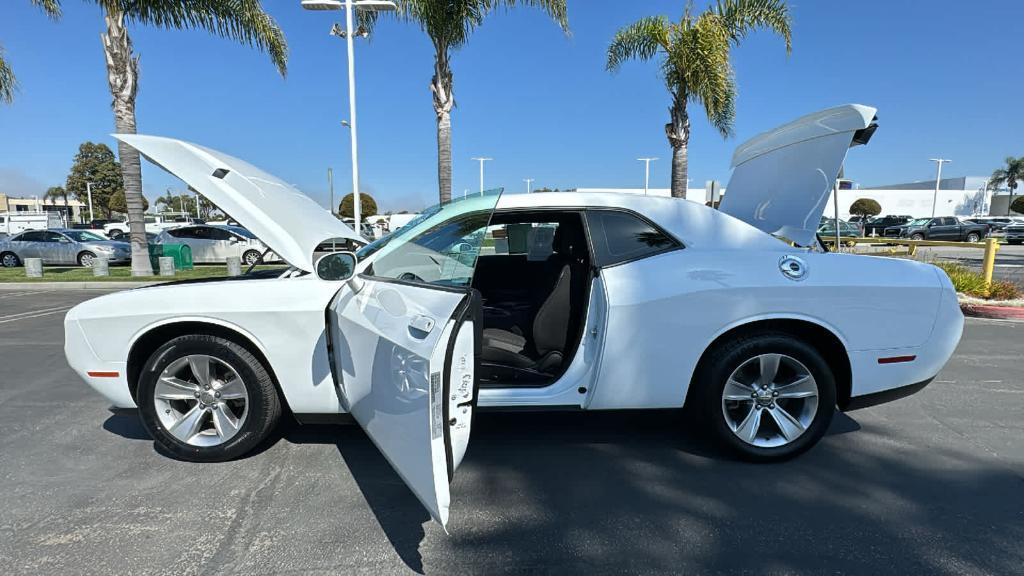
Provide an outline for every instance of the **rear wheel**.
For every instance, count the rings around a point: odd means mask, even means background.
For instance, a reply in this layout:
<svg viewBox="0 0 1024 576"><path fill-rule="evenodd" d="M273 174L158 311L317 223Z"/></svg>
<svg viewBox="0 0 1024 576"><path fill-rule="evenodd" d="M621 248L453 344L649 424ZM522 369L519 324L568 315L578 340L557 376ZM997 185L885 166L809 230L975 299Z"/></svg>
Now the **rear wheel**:
<svg viewBox="0 0 1024 576"><path fill-rule="evenodd" d="M127 234L120 230L116 229L108 232L108 237L112 240L120 240Z"/></svg>
<svg viewBox="0 0 1024 576"><path fill-rule="evenodd" d="M15 254L11 252L5 252L0 255L0 263L4 267L8 268L17 267L21 265L20 258Z"/></svg>
<svg viewBox="0 0 1024 576"><path fill-rule="evenodd" d="M830 424L835 408L835 381L827 363L813 347L789 334L767 332L738 338L717 347L703 363L694 384L697 388L697 408L701 417L719 443L743 459L755 461L779 461L799 455L813 446L821 439Z"/></svg>
<svg viewBox="0 0 1024 576"><path fill-rule="evenodd" d="M975 232L970 232L966 237L966 241L972 243L979 242L981 238L980 234Z"/></svg>
<svg viewBox="0 0 1024 576"><path fill-rule="evenodd" d="M281 411L280 401L269 372L257 358L242 346L223 338L204 335L188 335L173 339L153 353L140 375L137 399L143 423L158 445L178 458L196 462L211 462L231 460L247 453L267 437L277 424Z"/></svg>
<svg viewBox="0 0 1024 576"><path fill-rule="evenodd" d="M92 268L96 255L90 252L82 252L77 259L79 265L83 267Z"/></svg>
<svg viewBox="0 0 1024 576"><path fill-rule="evenodd" d="M250 266L255 264L259 262L261 258L261 254L255 250L247 250L243 255L242 259L245 264Z"/></svg>

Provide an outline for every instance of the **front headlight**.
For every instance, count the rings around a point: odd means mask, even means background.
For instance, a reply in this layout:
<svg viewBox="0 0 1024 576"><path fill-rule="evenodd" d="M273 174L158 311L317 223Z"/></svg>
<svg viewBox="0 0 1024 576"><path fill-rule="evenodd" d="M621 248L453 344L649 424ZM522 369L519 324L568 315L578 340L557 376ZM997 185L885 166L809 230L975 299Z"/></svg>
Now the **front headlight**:
<svg viewBox="0 0 1024 576"><path fill-rule="evenodd" d="M114 248L107 246L96 246L95 249L98 252L106 253L109 254L114 252L115 250Z"/></svg>

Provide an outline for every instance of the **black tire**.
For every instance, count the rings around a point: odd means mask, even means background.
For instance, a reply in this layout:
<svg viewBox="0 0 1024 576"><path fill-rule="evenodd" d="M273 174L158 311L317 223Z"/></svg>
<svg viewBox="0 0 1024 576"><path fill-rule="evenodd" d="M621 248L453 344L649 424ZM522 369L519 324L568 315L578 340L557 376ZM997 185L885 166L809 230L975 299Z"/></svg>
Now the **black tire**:
<svg viewBox="0 0 1024 576"><path fill-rule="evenodd" d="M826 361L814 347L791 334L776 332L762 332L736 338L716 346L702 361L692 385L694 389L691 397L695 402L689 412L699 419L702 429L710 431L713 439L722 447L744 460L759 462L783 461L799 455L811 448L825 435L835 411L836 395L835 378ZM752 358L768 353L787 355L803 364L813 376L818 389L818 407L812 421L801 435L783 446L767 448L752 445L737 437L730 427L723 412L723 391L728 379L738 367Z"/></svg>
<svg viewBox="0 0 1024 576"><path fill-rule="evenodd" d="M108 233L108 237L112 240L119 240L125 236L126 236L126 233L120 230L115 229Z"/></svg>
<svg viewBox="0 0 1024 576"><path fill-rule="evenodd" d="M242 263L248 266L252 265L259 262L261 258L261 253L255 250L249 250L244 252L242 256Z"/></svg>
<svg viewBox="0 0 1024 576"><path fill-rule="evenodd" d="M11 268L21 266L21 262L19 257L15 253L11 252L0 253L0 266Z"/></svg>
<svg viewBox="0 0 1024 576"><path fill-rule="evenodd" d="M925 239L924 235L919 233L915 233L917 234L913 234L910 238L912 240L917 240L915 241L923 240Z"/></svg>
<svg viewBox="0 0 1024 576"><path fill-rule="evenodd" d="M169 341L154 352L147 361L140 375L136 397L142 421L158 446L177 458L194 462L218 462L231 460L245 455L266 439L275 428L281 416L281 402L269 371L255 356L242 346L224 338L206 335L184 335ZM248 395L247 414L237 433L225 442L216 446L200 447L183 442L164 428L157 414L154 399L154 388L160 375L169 364L190 354L200 354L214 357L230 365L242 380Z"/></svg>
<svg viewBox="0 0 1024 576"><path fill-rule="evenodd" d="M974 232L972 232L967 234L966 238L966 242L974 243L980 241L981 237L978 233Z"/></svg>
<svg viewBox="0 0 1024 576"><path fill-rule="evenodd" d="M88 251L84 251L78 255L77 260L78 264L82 267L91 268L96 257L94 253Z"/></svg>

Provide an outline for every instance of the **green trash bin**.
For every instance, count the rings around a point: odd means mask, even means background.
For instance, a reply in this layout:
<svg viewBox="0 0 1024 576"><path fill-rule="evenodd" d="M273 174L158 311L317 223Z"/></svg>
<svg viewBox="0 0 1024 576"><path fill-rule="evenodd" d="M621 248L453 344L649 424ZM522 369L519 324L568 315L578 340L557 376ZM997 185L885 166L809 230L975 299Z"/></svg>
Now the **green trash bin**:
<svg viewBox="0 0 1024 576"><path fill-rule="evenodd" d="M172 257L174 260L175 269L180 271L183 270L190 270L194 268L191 249L188 245L182 244L150 244L149 249L151 264L154 270L159 270L159 257Z"/></svg>

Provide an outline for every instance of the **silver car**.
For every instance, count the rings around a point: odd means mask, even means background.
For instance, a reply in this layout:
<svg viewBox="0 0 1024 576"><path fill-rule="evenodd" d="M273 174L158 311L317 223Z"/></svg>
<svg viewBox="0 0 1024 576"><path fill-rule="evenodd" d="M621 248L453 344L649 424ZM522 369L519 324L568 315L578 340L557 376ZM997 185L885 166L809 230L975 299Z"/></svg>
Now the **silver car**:
<svg viewBox="0 0 1024 576"><path fill-rule="evenodd" d="M20 266L26 258L42 258L43 264L56 265L76 265L91 267L97 257L106 258L110 264L126 263L130 261L131 253L130 243L109 240L94 232L86 230L58 229L49 230L30 230L0 241L0 263L5 267Z"/></svg>
<svg viewBox="0 0 1024 576"><path fill-rule="evenodd" d="M160 233L156 240L156 244L185 244L191 248L193 263L224 263L229 256L238 256L244 264L251 265L257 263L263 255L263 262L280 261L279 257L272 253L263 254L268 250L266 245L255 237L249 230L238 226L206 225L194 225L167 229Z"/></svg>

